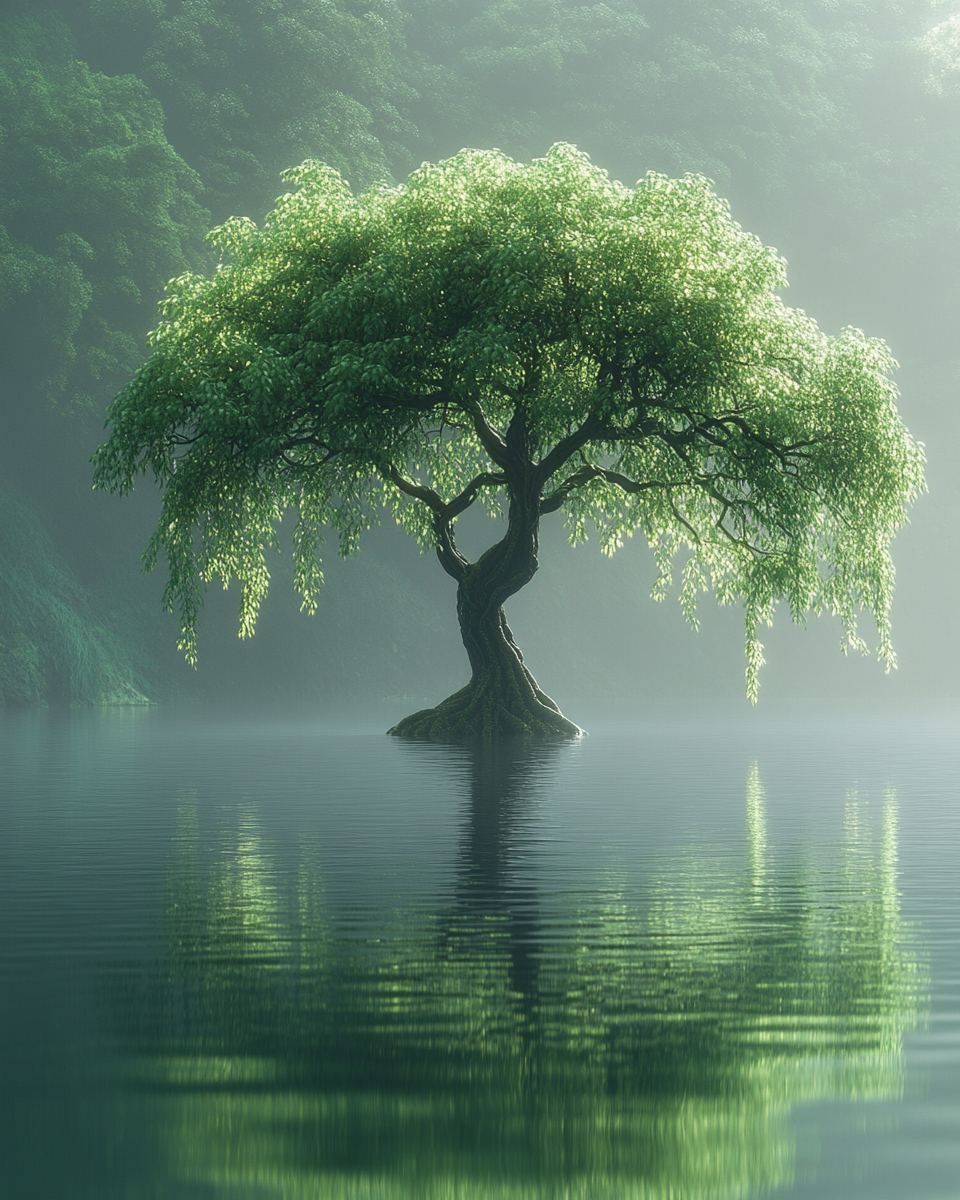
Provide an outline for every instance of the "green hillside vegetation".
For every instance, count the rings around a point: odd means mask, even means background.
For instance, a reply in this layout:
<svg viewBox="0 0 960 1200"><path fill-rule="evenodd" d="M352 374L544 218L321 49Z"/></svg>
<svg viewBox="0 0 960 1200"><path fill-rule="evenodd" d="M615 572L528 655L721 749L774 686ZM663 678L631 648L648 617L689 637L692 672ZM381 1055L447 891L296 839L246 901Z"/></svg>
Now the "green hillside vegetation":
<svg viewBox="0 0 960 1200"><path fill-rule="evenodd" d="M280 171L311 156L329 162L360 187L389 178L392 158L403 157L414 132L397 108L412 91L404 80L403 17L400 7L388 0L318 2L314 0L250 0L187 0L183 3L103 0L90 5L79 31L81 47L105 70L130 72L142 79L163 106L167 136L205 182L205 201L218 219L250 205L259 210L274 198Z"/></svg>
<svg viewBox="0 0 960 1200"><path fill-rule="evenodd" d="M78 703L83 704L147 704L137 685L144 686L142 675L128 642L92 611L90 599L49 537L33 504L0 482L0 704Z"/></svg>
<svg viewBox="0 0 960 1200"><path fill-rule="evenodd" d="M132 75L106 76L73 57L69 30L53 16L7 21L2 45L3 185L1 211L4 264L1 301L11 366L50 399L70 405L103 402L138 364L142 355L142 335L161 288L172 274L204 260L201 246L208 215L196 200L202 182L175 152L163 133L164 113L143 82Z"/></svg>

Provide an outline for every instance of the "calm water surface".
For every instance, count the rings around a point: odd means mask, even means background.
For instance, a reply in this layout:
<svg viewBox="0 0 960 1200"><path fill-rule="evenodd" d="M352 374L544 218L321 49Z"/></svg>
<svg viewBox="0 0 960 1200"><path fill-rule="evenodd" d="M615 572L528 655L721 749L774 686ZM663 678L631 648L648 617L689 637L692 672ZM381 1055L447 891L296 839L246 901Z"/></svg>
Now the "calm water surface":
<svg viewBox="0 0 960 1200"><path fill-rule="evenodd" d="M316 716L154 709L0 714L0 1171L10 1200L280 1200L405 1197L600 1200L771 1196L809 1200L946 1200L960 1195L960 724L958 716L592 722L590 739L549 749L502 748L497 754L397 742L381 735L386 722L335 722Z"/></svg>

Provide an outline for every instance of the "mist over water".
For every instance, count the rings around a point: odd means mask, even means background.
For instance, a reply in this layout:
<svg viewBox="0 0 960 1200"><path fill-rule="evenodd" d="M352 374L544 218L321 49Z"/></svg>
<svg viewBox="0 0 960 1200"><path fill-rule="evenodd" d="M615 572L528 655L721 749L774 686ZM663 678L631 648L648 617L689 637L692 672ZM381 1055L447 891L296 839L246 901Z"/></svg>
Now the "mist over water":
<svg viewBox="0 0 960 1200"><path fill-rule="evenodd" d="M956 719L597 719L583 742L536 749L505 745L495 752L396 742L376 723L309 712L187 709L5 714L0 722L2 803L3 1139L13 1194L35 1197L194 1196L636 1196L931 1197L947 1195L959 1166L954 1128L960 1015Z"/></svg>

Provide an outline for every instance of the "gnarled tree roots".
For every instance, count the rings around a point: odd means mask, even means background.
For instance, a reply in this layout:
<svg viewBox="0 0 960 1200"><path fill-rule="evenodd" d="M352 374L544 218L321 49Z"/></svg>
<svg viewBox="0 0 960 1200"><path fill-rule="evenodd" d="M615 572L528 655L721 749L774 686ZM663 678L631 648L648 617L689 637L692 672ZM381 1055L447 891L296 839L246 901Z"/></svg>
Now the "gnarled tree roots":
<svg viewBox="0 0 960 1200"><path fill-rule="evenodd" d="M387 732L393 736L438 742L491 741L517 737L535 740L551 740L580 737L584 731L564 716L552 700L542 692L528 674L528 686L509 690L507 695L489 683L473 681L435 707L422 710L405 718Z"/></svg>

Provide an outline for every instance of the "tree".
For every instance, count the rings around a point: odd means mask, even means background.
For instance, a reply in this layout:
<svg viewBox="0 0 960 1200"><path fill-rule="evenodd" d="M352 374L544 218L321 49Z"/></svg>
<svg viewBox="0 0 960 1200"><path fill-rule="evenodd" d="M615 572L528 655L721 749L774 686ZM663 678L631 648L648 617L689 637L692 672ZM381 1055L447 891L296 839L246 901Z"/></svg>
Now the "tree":
<svg viewBox="0 0 960 1200"><path fill-rule="evenodd" d="M633 190L612 181L573 147L558 143L544 158L523 166L496 152L464 151L445 163L424 166L398 188L375 188L355 198L332 169L310 162L287 174L299 189L282 197L263 228L235 218L210 235L226 257L212 279L187 274L172 282L150 358L109 409L110 439L96 454L95 485L123 492L149 470L163 489L162 515L145 557L150 568L163 550L171 568L165 602L180 609L183 649L193 658L203 585L215 577L241 580L241 634L250 634L269 580L265 557L285 507L300 510L293 540L298 588L312 609L322 577L317 553L325 526L333 526L347 555L385 506L458 583L457 612L472 671L471 683L438 706L402 720L394 734L431 738L576 735L579 731L538 687L511 635L502 605L535 575L541 517L563 510L574 541L594 525L608 553L639 530L659 561L658 596L669 586L672 559L683 551L681 604L693 622L698 593L711 587L721 603L745 602L749 693L755 697L762 652L756 629L784 599L796 620L827 607L842 617L848 643L863 650L856 612L868 608L878 625L880 657L890 666L889 610L894 576L888 544L923 483L923 455L898 416L888 348L850 328L831 339L775 294L786 283L783 259L740 228L703 178L649 175ZM473 563L457 547L455 521L474 503L507 515L505 535Z"/></svg>

